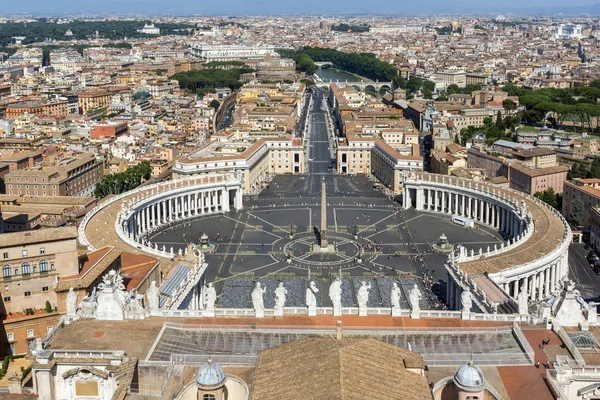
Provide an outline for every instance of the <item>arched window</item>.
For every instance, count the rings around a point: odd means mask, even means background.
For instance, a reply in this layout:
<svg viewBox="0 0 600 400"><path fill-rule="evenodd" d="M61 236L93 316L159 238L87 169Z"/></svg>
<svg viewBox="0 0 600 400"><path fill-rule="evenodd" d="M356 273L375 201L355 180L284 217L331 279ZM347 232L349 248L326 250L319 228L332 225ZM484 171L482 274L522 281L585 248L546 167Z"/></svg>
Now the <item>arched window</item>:
<svg viewBox="0 0 600 400"><path fill-rule="evenodd" d="M48 264L47 260L43 259L45 260L40 260L39 264L40 272L47 272L48 270Z"/></svg>
<svg viewBox="0 0 600 400"><path fill-rule="evenodd" d="M26 275L30 274L30 264L27 262L23 262L21 266L21 271L22 275Z"/></svg>
<svg viewBox="0 0 600 400"><path fill-rule="evenodd" d="M212 394L204 394L202 398L202 400L216 400L216 397Z"/></svg>
<svg viewBox="0 0 600 400"><path fill-rule="evenodd" d="M10 265L5 265L3 268L3 277L10 277L11 275L11 269Z"/></svg>

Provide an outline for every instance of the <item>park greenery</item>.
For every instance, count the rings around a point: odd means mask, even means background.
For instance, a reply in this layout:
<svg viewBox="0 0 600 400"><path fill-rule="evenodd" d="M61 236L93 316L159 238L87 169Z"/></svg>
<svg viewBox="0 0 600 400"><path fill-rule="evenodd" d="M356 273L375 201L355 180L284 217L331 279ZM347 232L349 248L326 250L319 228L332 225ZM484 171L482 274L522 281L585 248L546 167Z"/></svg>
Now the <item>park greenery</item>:
<svg viewBox="0 0 600 400"><path fill-rule="evenodd" d="M341 23L339 24L330 26L332 31L349 32L353 32L357 33L364 32L368 32L369 30L369 26L367 25L359 25L351 24Z"/></svg>
<svg viewBox="0 0 600 400"><path fill-rule="evenodd" d="M141 38L149 36L137 31L142 29L147 21L92 21L76 20L65 23L58 24L42 18L32 22L7 22L0 25L0 46L6 46L14 42L13 37L20 36L25 37L22 44L29 44L37 42L41 42L47 39L64 40L82 40L95 36L97 31L99 36L113 40L122 40L126 38ZM156 23L155 26L161 29L161 35L187 35L191 33L191 28L181 24L169 23ZM68 30L72 32L72 36L64 36Z"/></svg>
<svg viewBox="0 0 600 400"><path fill-rule="evenodd" d="M504 85L503 89L511 96L518 96L520 104L525 107L522 117L524 123L533 124L545 122L547 117L553 127L557 127L567 121L571 121L574 126L580 125L581 129L588 127L593 131L599 131L598 120L600 113L600 106L598 102L600 98L600 80L593 80L590 85L563 89L551 88L544 88L536 90L518 87L511 83Z"/></svg>
<svg viewBox="0 0 600 400"><path fill-rule="evenodd" d="M571 167L571 169L568 173L568 179L583 178L600 178L600 158L594 158L588 168L585 163L579 162L574 162Z"/></svg>
<svg viewBox="0 0 600 400"><path fill-rule="evenodd" d="M201 94L219 87L228 87L232 90L236 90L244 84L240 79L242 74L254 71L246 67L223 70L223 69L212 68L200 70L194 70L176 73L170 78L178 81L180 88L189 90L189 91Z"/></svg>
<svg viewBox="0 0 600 400"><path fill-rule="evenodd" d="M207 68L213 68L230 66L235 67L243 67L247 64L241 61L212 61L205 64L203 65Z"/></svg>
<svg viewBox="0 0 600 400"><path fill-rule="evenodd" d="M110 194L119 194L131 190L150 178L152 170L148 161L143 161L138 164L127 169L126 171L113 174L106 174L96 185L94 192L95 197L102 198Z"/></svg>

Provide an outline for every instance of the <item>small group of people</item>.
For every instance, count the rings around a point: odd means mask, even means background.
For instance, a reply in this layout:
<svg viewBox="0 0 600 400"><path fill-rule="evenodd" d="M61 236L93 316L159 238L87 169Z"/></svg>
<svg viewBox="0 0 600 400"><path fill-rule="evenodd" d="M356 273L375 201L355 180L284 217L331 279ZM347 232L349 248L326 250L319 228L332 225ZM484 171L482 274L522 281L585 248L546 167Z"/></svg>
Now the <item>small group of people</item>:
<svg viewBox="0 0 600 400"><path fill-rule="evenodd" d="M548 345L550 343L550 339L548 336L547 338L543 340L541 344L539 345L540 349L542 349L543 350L547 344Z"/></svg>
<svg viewBox="0 0 600 400"><path fill-rule="evenodd" d="M447 310L447 305L439 299L441 294L439 291L432 274L428 272L422 272L422 280L423 288L427 291L429 299L431 304L434 309L443 310Z"/></svg>
<svg viewBox="0 0 600 400"><path fill-rule="evenodd" d="M543 364L546 369L550 369L552 366L552 364L548 360ZM535 364L536 369L537 368L540 368L540 361L538 360Z"/></svg>

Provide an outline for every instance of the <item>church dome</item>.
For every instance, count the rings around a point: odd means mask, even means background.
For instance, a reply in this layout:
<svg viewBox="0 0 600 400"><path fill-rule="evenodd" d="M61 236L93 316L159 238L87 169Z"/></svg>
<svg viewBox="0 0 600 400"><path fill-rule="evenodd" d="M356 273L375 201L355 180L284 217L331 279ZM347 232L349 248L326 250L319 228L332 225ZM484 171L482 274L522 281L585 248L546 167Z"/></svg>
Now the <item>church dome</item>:
<svg viewBox="0 0 600 400"><path fill-rule="evenodd" d="M199 388L206 390L210 390L217 389L223 386L227 378L225 373L218 363L214 363L212 360L208 360L208 362L201 367L196 377L196 382Z"/></svg>
<svg viewBox="0 0 600 400"><path fill-rule="evenodd" d="M485 387L485 378L481 369L476 366L471 362L467 364L462 366L457 372L454 377L454 382L457 387L461 390L469 392L477 392L482 391Z"/></svg>

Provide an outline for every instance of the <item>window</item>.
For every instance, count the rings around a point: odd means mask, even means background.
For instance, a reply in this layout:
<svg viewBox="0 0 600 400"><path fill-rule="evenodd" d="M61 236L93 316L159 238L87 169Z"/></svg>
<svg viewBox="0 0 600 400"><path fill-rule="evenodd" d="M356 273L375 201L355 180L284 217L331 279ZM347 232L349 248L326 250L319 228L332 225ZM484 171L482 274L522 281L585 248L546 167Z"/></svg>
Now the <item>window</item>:
<svg viewBox="0 0 600 400"><path fill-rule="evenodd" d="M9 341L13 341L14 339L14 335L13 333L9 333L8 332L7 337Z"/></svg>
<svg viewBox="0 0 600 400"><path fill-rule="evenodd" d="M5 303L9 302L11 301L11 297L9 296L5 296L3 299Z"/></svg>
<svg viewBox="0 0 600 400"><path fill-rule="evenodd" d="M44 260L40 260L39 264L40 272L47 272L48 268L48 264L47 260L43 259Z"/></svg>
<svg viewBox="0 0 600 400"><path fill-rule="evenodd" d="M3 277L10 277L11 273L11 269L10 265L5 265L3 268Z"/></svg>
<svg viewBox="0 0 600 400"><path fill-rule="evenodd" d="M30 264L27 262L23 262L21 266L21 271L22 275L26 275L30 274Z"/></svg>
<svg viewBox="0 0 600 400"><path fill-rule="evenodd" d="M34 330L32 329L28 329L27 332L27 337L33 337L34 335Z"/></svg>
<svg viewBox="0 0 600 400"><path fill-rule="evenodd" d="M45 252L45 248L43 247L41 248L40 249L40 255L44 255L46 254Z"/></svg>
<svg viewBox="0 0 600 400"><path fill-rule="evenodd" d="M49 289L48 286L44 286L43 288L42 286L42 292L48 292Z"/></svg>
<svg viewBox="0 0 600 400"><path fill-rule="evenodd" d="M22 257L27 257L27 250L22 250Z"/></svg>
<svg viewBox="0 0 600 400"><path fill-rule="evenodd" d="M202 398L202 400L216 400L216 397L212 394L204 394Z"/></svg>
<svg viewBox="0 0 600 400"><path fill-rule="evenodd" d="M8 252L4 252L3 255L3 259L5 260L9 258L9 256Z"/></svg>
<svg viewBox="0 0 600 400"><path fill-rule="evenodd" d="M29 291L25 291L24 293L24 297L29 297L31 296L31 292Z"/></svg>

